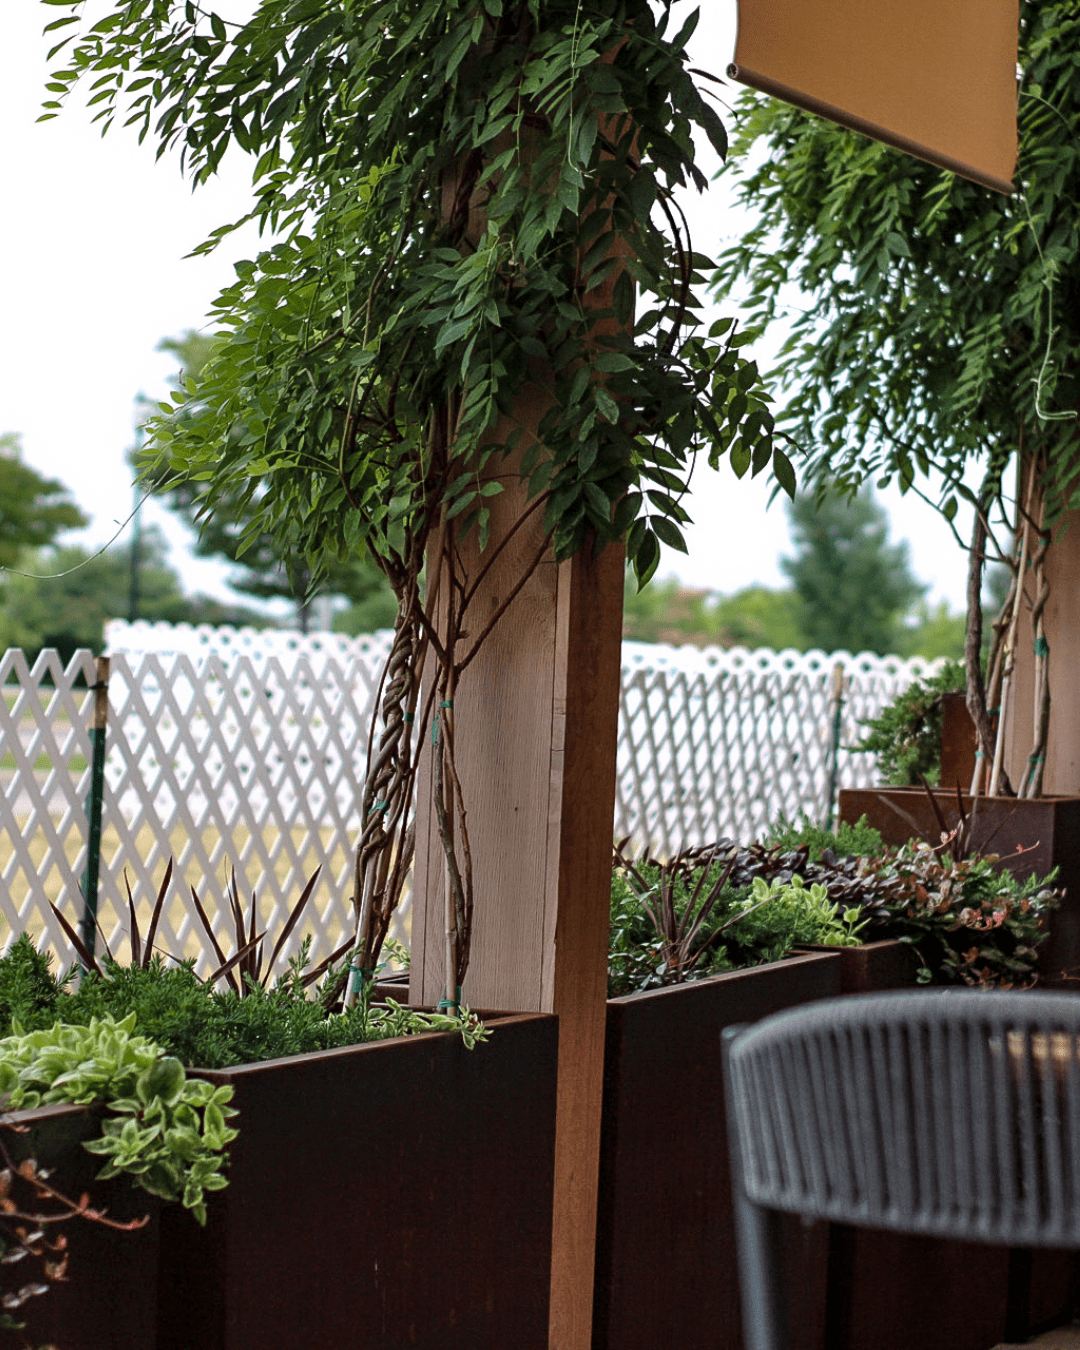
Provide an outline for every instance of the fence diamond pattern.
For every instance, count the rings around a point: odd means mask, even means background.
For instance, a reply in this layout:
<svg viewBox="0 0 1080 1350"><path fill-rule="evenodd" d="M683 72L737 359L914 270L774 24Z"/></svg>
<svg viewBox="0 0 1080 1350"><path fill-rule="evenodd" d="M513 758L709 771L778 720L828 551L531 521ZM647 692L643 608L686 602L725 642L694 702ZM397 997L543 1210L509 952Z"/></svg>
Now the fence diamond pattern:
<svg viewBox="0 0 1080 1350"><path fill-rule="evenodd" d="M359 825L356 809L372 713L389 634L361 639L148 625L110 624L107 636L112 650L99 927L113 954L126 955L129 886L142 933L169 858L175 859L175 878L156 938L161 949L211 967L187 888L197 889L226 956L235 948L225 891L232 868L245 904L258 895L259 925L272 944L307 879L320 868L314 900L281 958L292 956L303 932L312 935L311 958L318 962L345 939L351 919L352 851ZM615 834L662 854L727 835L749 841L780 816L821 818L826 808L834 709L832 670L837 661L845 668L841 745L853 744L860 723L929 666L927 662L859 656L659 648L626 643L623 658ZM55 651L43 653L30 669L21 651L9 651L0 662L0 910L3 944L26 928L69 964L76 954L50 908L50 898L76 928L83 910L81 884L86 862L93 657L81 651L64 670ZM852 787L873 782L872 756L842 751L839 781ZM407 898L394 935L407 937Z"/></svg>
<svg viewBox="0 0 1080 1350"><path fill-rule="evenodd" d="M852 748L861 737L860 721L873 716L915 678L934 669L932 662L840 652L836 654L654 647L626 642L623 657L615 831L618 838L629 836L637 849L646 846L662 856L727 836L745 842L756 838L781 817L797 821L805 814L819 823L827 816L835 710L833 670L839 664L843 671L838 782L849 788L874 784L875 757Z"/></svg>
<svg viewBox="0 0 1080 1350"><path fill-rule="evenodd" d="M90 653L77 653L65 672L57 652L43 651L30 669L22 650L8 650L0 660L0 683L4 696L0 703L0 763L0 783L3 793L0 820L0 914L10 935L27 929L37 938L47 935L48 945L69 954L71 948L45 902L47 895L77 914L72 902L87 861L87 829L83 801L89 789L90 726L94 664ZM80 676L83 689L73 687Z"/></svg>

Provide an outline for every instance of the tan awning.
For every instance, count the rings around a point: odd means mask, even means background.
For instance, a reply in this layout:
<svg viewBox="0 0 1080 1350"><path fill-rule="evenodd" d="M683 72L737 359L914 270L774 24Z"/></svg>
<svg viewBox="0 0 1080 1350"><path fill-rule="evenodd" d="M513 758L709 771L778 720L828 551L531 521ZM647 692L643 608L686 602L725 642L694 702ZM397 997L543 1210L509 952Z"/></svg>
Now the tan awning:
<svg viewBox="0 0 1080 1350"><path fill-rule="evenodd" d="M1012 193L1016 156L1018 0L738 0L738 40L730 77L1004 193Z"/></svg>

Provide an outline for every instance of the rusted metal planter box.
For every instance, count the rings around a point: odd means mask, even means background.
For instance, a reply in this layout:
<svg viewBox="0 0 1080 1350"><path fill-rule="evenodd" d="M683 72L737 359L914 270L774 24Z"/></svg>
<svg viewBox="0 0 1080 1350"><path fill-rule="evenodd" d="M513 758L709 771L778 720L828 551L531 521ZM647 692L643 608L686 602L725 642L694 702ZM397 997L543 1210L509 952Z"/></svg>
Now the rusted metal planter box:
<svg viewBox="0 0 1080 1350"><path fill-rule="evenodd" d="M607 1008L593 1342L593 1350L653 1350L668 1346L736 1350L742 1344L726 1121L720 1061L720 1033L727 1025L752 1021L786 1008L841 992L840 956L831 953L800 955L781 962L609 1000ZM820 1346L823 1329L828 1248L826 1225L805 1228L795 1219L786 1233L801 1319L797 1350Z"/></svg>
<svg viewBox="0 0 1080 1350"><path fill-rule="evenodd" d="M491 1039L469 1052L455 1034L423 1035L282 1059L199 1075L234 1087L240 1134L232 1146L228 1187L212 1197L205 1231L175 1208L163 1215L158 1350L410 1350L478 1350L482 1347L547 1350L558 1019L547 1015L491 1016Z"/></svg>
<svg viewBox="0 0 1080 1350"><path fill-rule="evenodd" d="M95 1178L104 1160L82 1148L84 1141L100 1136L101 1108L59 1105L5 1114L4 1120L27 1128L26 1134L4 1130L5 1143L15 1163L32 1156L51 1172L49 1183L74 1201L88 1191L93 1208L106 1210L110 1218L127 1221L147 1215L148 1224L134 1231L120 1231L76 1218L58 1226L69 1242L68 1277L12 1314L25 1324L25 1343L13 1334L10 1344L55 1345L65 1350L155 1350L160 1202L122 1176L105 1182ZM9 1268L3 1285L23 1282L22 1265Z"/></svg>
<svg viewBox="0 0 1080 1350"><path fill-rule="evenodd" d="M867 993L909 988L915 986L918 961L911 946L894 939L886 939L849 947L807 947L799 950L836 953L840 960L840 994Z"/></svg>
<svg viewBox="0 0 1080 1350"><path fill-rule="evenodd" d="M1055 867L1060 869L1056 884L1066 889L1066 897L1061 909L1052 916L1049 939L1040 947L1039 966L1042 985L1049 987L1059 984L1075 989L1080 970L1080 797L1049 797L1034 799L979 797L972 840L973 850L999 854L1003 865L1019 877L1049 874ZM924 790L889 787L864 790L840 790L840 820L854 822L864 815L888 845L899 845L914 837L938 838L940 827ZM959 817L955 792L940 790L934 796L950 829L957 824ZM971 815L973 801L967 794L962 798L965 812ZM905 815L917 824L918 831L914 830Z"/></svg>

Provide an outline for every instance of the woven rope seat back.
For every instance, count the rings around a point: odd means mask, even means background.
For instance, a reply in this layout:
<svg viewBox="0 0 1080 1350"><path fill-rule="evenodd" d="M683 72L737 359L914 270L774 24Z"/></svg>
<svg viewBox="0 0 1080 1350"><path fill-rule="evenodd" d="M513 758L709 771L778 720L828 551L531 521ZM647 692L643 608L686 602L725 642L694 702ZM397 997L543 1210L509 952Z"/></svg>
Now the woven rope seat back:
<svg viewBox="0 0 1080 1350"><path fill-rule="evenodd" d="M735 1173L750 1204L863 1226L1012 1245L1080 1247L1080 998L1067 994L951 991L873 995L819 1003L725 1034L725 1054Z"/></svg>

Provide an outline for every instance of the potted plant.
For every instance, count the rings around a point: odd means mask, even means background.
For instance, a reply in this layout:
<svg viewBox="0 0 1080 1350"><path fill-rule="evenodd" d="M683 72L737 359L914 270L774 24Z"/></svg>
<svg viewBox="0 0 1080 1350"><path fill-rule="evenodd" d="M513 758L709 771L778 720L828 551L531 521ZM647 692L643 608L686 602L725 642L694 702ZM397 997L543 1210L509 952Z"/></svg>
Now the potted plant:
<svg viewBox="0 0 1080 1350"><path fill-rule="evenodd" d="M666 862L631 861L618 850L612 884L611 954L606 1028L593 1350L637 1350L665 1340L736 1348L741 1342L737 1287L734 1279L735 1249L722 1082L715 1065L720 1032L725 1026L843 991L842 944L825 951L790 955L796 941L859 942L840 908L772 871L767 882L749 855L726 844L689 851ZM791 1261L802 1273L796 1293L802 1347L818 1346L823 1335L828 1247L825 1232L794 1223L784 1228Z"/></svg>
<svg viewBox="0 0 1080 1350"><path fill-rule="evenodd" d="M67 1025L57 1016L65 987L49 976L47 959L23 935L0 961L0 1008L13 1033L0 1039L0 1241L3 1245L3 1309L12 1322L21 1322L26 1344L39 1345L44 1337L71 1350L143 1350L156 1336L160 1201L182 1202L203 1223L207 1193L224 1185L223 1152L235 1132L228 1126L230 1089L187 1077L181 1064L157 1044L135 1032L133 1013L119 1022L109 1015Z"/></svg>
<svg viewBox="0 0 1080 1350"><path fill-rule="evenodd" d="M198 895L191 899L219 965L205 980L195 975L192 961L166 962L152 941L172 878L167 870L144 939L131 906L129 963L94 956L59 915L84 965L79 987L50 979L15 990L9 1012L66 1036L121 1017L130 1032L137 1026L182 1074L185 1065L215 1101L230 1102L238 1129L230 1132L227 1172L199 1213L168 1205L160 1214L160 1274L156 1284L156 1346L229 1350L279 1344L337 1345L363 1324L366 1343L390 1350L405 1343L439 1350L505 1343L540 1349L547 1346L554 1150L557 1019L547 1014L486 1015L483 1024L467 1010L428 1013L377 999L372 981L349 1007L344 999L353 948L307 970L307 942L275 981L272 976L282 947L315 890L312 877L267 956L256 896L245 913L233 885L229 898L235 929L235 950L227 957ZM435 1260L450 1226L453 1256ZM0 959L0 1002L2 997L10 956Z"/></svg>
<svg viewBox="0 0 1080 1350"><path fill-rule="evenodd" d="M920 856L916 861L883 846L877 833L861 821L832 833L812 827L776 829L770 844L693 850L665 863L618 858L612 890L611 987L607 1021L594 1343L598 1350L630 1350L655 1344L659 1335L736 1349L741 1343L737 1290L717 1274L735 1263L722 1088L715 1073L715 1041L719 1027L824 996L916 985L919 977L956 982L1028 982L1033 977L1040 919L1056 897L999 877L990 867ZM902 1251L895 1279L858 1235L794 1223L784 1230L792 1268L798 1270L796 1343L807 1350L830 1350L845 1330L847 1280L857 1268L888 1298L920 1264ZM938 1269L966 1273L950 1295L954 1323L967 1318L971 1347L991 1324L1003 1334L1008 1310L1021 1308L1032 1286L1021 1254L991 1253L973 1277L957 1244L939 1244ZM951 916L941 902L952 887L957 901ZM933 892L923 906L917 897L926 886ZM990 916L1007 911L995 928ZM963 909L964 924L949 923Z"/></svg>

